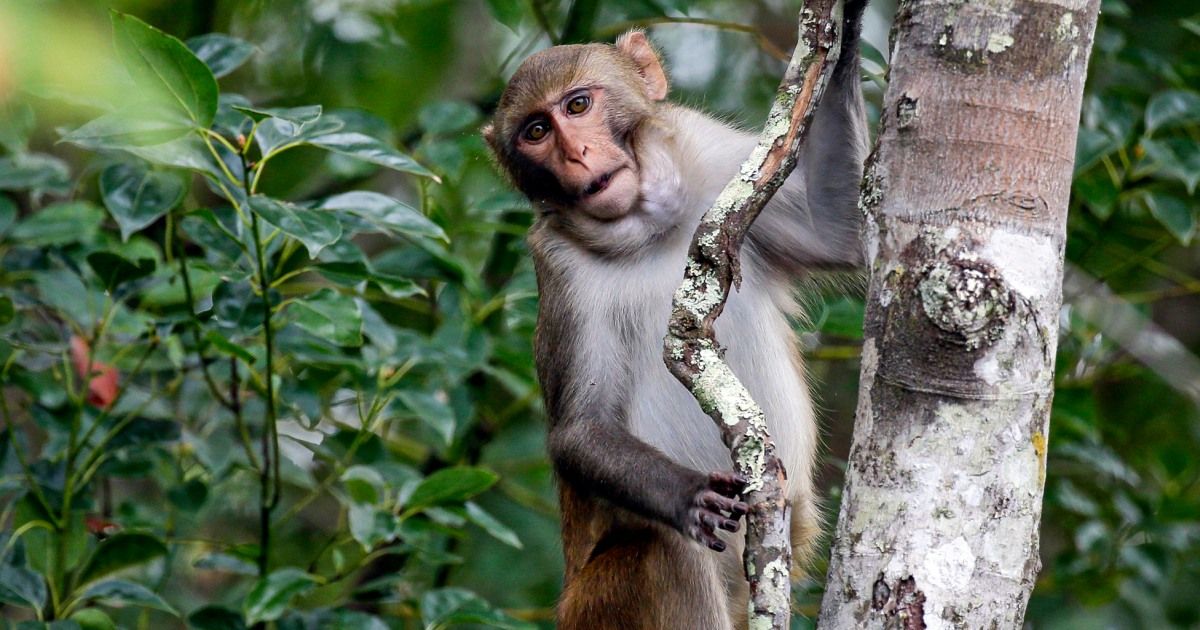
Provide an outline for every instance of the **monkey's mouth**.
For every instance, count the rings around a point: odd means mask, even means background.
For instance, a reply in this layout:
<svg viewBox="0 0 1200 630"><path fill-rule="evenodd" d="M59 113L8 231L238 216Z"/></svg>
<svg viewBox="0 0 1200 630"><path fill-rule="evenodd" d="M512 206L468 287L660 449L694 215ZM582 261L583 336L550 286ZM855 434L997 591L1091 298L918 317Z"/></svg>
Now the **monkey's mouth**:
<svg viewBox="0 0 1200 630"><path fill-rule="evenodd" d="M584 196L587 197L593 196L605 190L609 185L614 176L621 169L617 169L603 175L591 182L583 192Z"/></svg>

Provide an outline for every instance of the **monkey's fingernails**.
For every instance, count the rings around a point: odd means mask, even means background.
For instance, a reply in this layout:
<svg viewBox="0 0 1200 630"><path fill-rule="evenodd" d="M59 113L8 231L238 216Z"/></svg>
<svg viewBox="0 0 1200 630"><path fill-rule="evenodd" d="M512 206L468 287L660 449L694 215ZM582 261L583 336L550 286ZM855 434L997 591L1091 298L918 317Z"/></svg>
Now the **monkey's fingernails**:
<svg viewBox="0 0 1200 630"><path fill-rule="evenodd" d="M736 502L730 509L731 516L734 518L739 518L747 514L750 510L749 505L743 502Z"/></svg>
<svg viewBox="0 0 1200 630"><path fill-rule="evenodd" d="M720 528L727 531L731 532L735 532L739 530L739 525L738 521L726 519L720 524Z"/></svg>
<svg viewBox="0 0 1200 630"><path fill-rule="evenodd" d="M726 544L719 539L713 539L707 542L708 547L713 550L719 552L723 552L726 548Z"/></svg>

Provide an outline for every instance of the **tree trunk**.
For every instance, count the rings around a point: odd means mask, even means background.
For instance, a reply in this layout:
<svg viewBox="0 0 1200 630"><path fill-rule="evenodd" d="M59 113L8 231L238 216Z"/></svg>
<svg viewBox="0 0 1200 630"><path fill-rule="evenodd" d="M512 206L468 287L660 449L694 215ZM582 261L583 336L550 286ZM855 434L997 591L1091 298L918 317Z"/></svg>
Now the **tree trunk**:
<svg viewBox="0 0 1200 630"><path fill-rule="evenodd" d="M891 72L878 144L867 166L861 200L865 215L864 236L870 273L857 419L820 622L823 628L1019 628L1039 568L1038 539L1062 280L1065 227L1083 82L1100 0L909 0L901 2L896 21Z"/></svg>

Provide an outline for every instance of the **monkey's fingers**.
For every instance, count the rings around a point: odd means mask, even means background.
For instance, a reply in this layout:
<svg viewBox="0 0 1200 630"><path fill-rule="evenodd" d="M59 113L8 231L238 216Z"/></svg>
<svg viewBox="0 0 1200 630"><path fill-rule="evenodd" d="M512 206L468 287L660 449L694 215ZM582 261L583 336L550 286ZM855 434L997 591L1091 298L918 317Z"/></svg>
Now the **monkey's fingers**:
<svg viewBox="0 0 1200 630"><path fill-rule="evenodd" d="M718 512L702 511L700 514L700 518L703 528L706 533L712 533L718 528L735 533L739 527L739 523L734 520L726 518Z"/></svg>
<svg viewBox="0 0 1200 630"><path fill-rule="evenodd" d="M744 490L748 482L746 478L741 475L731 471L714 471L709 474L708 484L709 488L726 496L732 497L740 495Z"/></svg>
<svg viewBox="0 0 1200 630"><path fill-rule="evenodd" d="M693 509L693 524L688 529L689 534L695 539L715 551L720 552L726 550L726 543L716 536L715 529L723 519L703 510Z"/></svg>
<svg viewBox="0 0 1200 630"><path fill-rule="evenodd" d="M728 513L732 519L737 519L749 512L749 506L745 503L729 497L724 496L713 491L704 491L698 497L698 503L702 506L715 512L724 513Z"/></svg>

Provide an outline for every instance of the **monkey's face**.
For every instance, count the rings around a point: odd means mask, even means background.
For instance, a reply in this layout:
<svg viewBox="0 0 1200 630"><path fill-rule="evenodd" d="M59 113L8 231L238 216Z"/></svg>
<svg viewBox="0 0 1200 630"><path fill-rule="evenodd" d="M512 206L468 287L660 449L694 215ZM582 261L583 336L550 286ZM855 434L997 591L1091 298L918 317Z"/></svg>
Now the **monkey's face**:
<svg viewBox="0 0 1200 630"><path fill-rule="evenodd" d="M517 187L543 210L563 213L566 218L599 224L615 222L633 213L639 204L641 171L635 148L637 133L656 110L654 101L665 99L668 85L659 60L642 32L633 32L621 38L615 46L600 44L559 46L537 53L525 61L507 85L492 123L483 129L483 135Z"/></svg>
<svg viewBox="0 0 1200 630"><path fill-rule="evenodd" d="M597 85L571 86L564 93L554 95L542 107L529 115L517 133L515 149L525 161L540 165L557 183L557 194L549 195L551 203L565 207L573 208L601 221L618 219L630 211L638 200L639 180L638 165L623 139L616 137L605 113L610 106L607 88ZM531 184L536 188L545 186L545 181Z"/></svg>

